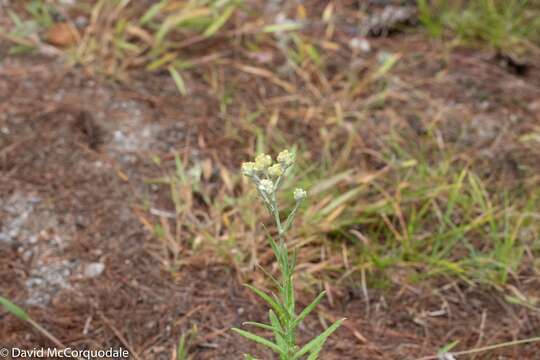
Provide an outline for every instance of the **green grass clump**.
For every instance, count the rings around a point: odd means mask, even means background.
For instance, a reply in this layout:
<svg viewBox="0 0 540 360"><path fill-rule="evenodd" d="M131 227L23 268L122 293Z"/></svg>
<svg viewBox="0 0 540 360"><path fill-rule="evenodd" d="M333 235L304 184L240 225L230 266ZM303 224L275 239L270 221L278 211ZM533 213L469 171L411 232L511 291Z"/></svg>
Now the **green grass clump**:
<svg viewBox="0 0 540 360"><path fill-rule="evenodd" d="M36 0L26 3L25 9L28 16L24 18L11 9L7 9L7 14L13 25L8 29L4 29L0 27L0 37L8 41L12 45L9 47L8 54L13 55L33 52L38 44L34 39L38 33L44 31L53 25L53 16L55 12L53 5Z"/></svg>
<svg viewBox="0 0 540 360"><path fill-rule="evenodd" d="M246 322L245 324L271 331L274 337L274 342L250 332L236 328L232 330L245 337L270 349L279 355L280 360L294 360L304 358L310 360L317 359L327 338L340 326L344 319L335 322L318 336L300 348L296 340L296 332L299 326L308 314L311 313L324 296L325 292L320 293L301 313L296 314L295 291L293 278L296 262L296 253L289 253L285 240L285 235L292 225L296 214L301 204L307 195L305 190L298 188L294 191L295 206L283 223L281 219L276 197L282 181L294 161L294 154L285 149L278 156L275 165L269 155L263 154L258 155L255 162L244 163L242 167L243 174L252 180L265 206L274 219L278 233L278 242L269 236L269 241L278 263L281 274L279 279L270 276L279 290L277 294L269 294L252 286L246 285L251 290L270 306L269 315L269 324L253 322ZM250 355L246 355L248 359L255 359Z"/></svg>
<svg viewBox="0 0 540 360"><path fill-rule="evenodd" d="M368 283L379 282L386 277L391 278L395 268L408 269L408 281L417 282L430 278L458 278L470 285L484 284L501 289L509 282L516 281L529 260L525 255L536 250L526 234L539 231L535 219L540 202L540 192L525 185L512 187L494 183L481 176L476 166L459 160L452 149L434 150L425 145L412 151L406 149L407 142L400 144L400 140L393 139L385 145L386 151L379 156L386 166L377 171L367 172L346 164L338 167L334 164L322 165L313 170L306 166L301 186L310 188L310 205L302 215L296 233L301 235L303 244L310 243L312 248L321 246L338 260L346 248L348 262L336 262L321 269L328 276L344 277L343 273L366 273ZM302 257L302 263L317 263L322 261L314 250L311 258Z"/></svg>
<svg viewBox="0 0 540 360"><path fill-rule="evenodd" d="M540 4L527 0L478 0L465 2L445 0L430 2L426 0L417 0L421 22L433 37L441 37L446 31L456 36L460 41L475 44L485 44L499 51L512 51L535 44L540 45Z"/></svg>

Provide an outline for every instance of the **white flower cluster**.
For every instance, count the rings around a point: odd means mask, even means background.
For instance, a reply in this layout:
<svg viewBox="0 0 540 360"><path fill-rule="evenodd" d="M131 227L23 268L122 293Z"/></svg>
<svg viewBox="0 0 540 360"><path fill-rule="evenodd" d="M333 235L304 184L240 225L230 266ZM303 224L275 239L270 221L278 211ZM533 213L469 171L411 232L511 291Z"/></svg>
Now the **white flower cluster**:
<svg viewBox="0 0 540 360"><path fill-rule="evenodd" d="M259 182L258 186L261 192L262 192L268 195L272 194L274 191L274 184L271 180L267 179L264 179Z"/></svg>
<svg viewBox="0 0 540 360"><path fill-rule="evenodd" d="M242 164L242 173L253 180L258 189L263 195L270 196L276 191L282 176L288 168L294 164L295 158L293 153L287 149L280 152L277 157L275 164L270 155L264 154L257 155L254 162L246 162ZM306 191L302 189L295 189L294 194L294 199L299 203L307 197Z"/></svg>
<svg viewBox="0 0 540 360"><path fill-rule="evenodd" d="M296 188L293 195L295 200L297 201L301 201L305 199L307 197L307 193L304 189L298 188Z"/></svg>

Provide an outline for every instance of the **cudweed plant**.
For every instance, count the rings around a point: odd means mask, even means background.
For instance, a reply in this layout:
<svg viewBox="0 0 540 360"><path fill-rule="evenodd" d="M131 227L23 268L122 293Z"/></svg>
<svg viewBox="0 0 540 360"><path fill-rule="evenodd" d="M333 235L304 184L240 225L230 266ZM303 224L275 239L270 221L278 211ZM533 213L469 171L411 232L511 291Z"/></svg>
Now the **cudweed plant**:
<svg viewBox="0 0 540 360"><path fill-rule="evenodd" d="M263 154L258 155L254 162L247 162L242 165L242 173L253 182L263 203L273 218L277 227L278 241L269 236L269 242L276 257L280 272L279 280L270 275L278 290L278 293L269 293L249 285L245 285L269 305L269 323L247 322L243 324L271 331L274 338L270 340L245 330L233 328L235 332L249 339L270 349L279 355L279 360L294 360L301 359L316 360L325 342L332 333L340 326L344 319L338 320L316 337L301 347L297 345L296 333L299 326L305 318L318 304L324 296L325 292L320 293L305 309L298 314L296 312L293 276L296 262L296 252L289 253L285 240L285 235L292 225L298 209L307 196L307 192L301 188L294 189L295 206L286 219L282 222L277 202L277 193L288 169L294 164L295 155L288 150L280 152L275 163L269 155ZM250 355L246 355L246 359L256 359Z"/></svg>

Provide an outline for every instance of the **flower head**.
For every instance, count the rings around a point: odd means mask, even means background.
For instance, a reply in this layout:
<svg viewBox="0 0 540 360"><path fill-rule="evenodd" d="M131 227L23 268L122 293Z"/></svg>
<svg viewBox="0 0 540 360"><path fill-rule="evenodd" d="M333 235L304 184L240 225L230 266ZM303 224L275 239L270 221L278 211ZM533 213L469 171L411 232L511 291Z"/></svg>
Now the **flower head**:
<svg viewBox="0 0 540 360"><path fill-rule="evenodd" d="M289 151L287 148L279 153L277 159L280 164L285 168L289 167L290 166L294 163L294 154Z"/></svg>
<svg viewBox="0 0 540 360"><path fill-rule="evenodd" d="M272 165L272 159L270 155L264 154L259 154L255 159L255 170L258 171L263 171L267 169L268 167Z"/></svg>
<svg viewBox="0 0 540 360"><path fill-rule="evenodd" d="M272 177L276 177L276 178L282 175L283 173L283 169L279 163L277 163L268 168L268 174Z"/></svg>
<svg viewBox="0 0 540 360"><path fill-rule="evenodd" d="M295 200L298 202L299 202L303 200L307 197L307 193L304 189L298 188L297 187L294 191L293 195Z"/></svg>
<svg viewBox="0 0 540 360"><path fill-rule="evenodd" d="M261 180L258 186L260 191L265 194L267 195L271 194L274 190L274 184L271 180L265 179L263 180Z"/></svg>
<svg viewBox="0 0 540 360"><path fill-rule="evenodd" d="M250 177L254 176L256 172L255 165L257 165L253 162L246 162L242 164L242 171L243 175Z"/></svg>

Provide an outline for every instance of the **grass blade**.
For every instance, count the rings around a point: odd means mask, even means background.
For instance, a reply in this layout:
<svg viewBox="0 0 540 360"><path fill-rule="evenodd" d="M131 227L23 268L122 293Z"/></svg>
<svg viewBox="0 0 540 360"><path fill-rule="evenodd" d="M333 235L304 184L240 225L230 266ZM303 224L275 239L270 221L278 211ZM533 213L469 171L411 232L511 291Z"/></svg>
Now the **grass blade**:
<svg viewBox="0 0 540 360"><path fill-rule="evenodd" d="M187 358L187 350L185 344L186 346L186 335L187 334L183 333L180 338L177 347L177 355L176 359L179 360L186 360Z"/></svg>
<svg viewBox="0 0 540 360"><path fill-rule="evenodd" d="M7 299L1 296L0 297L0 305L1 305L10 313L20 319L26 322L29 318L28 314L21 308L16 305Z"/></svg>
<svg viewBox="0 0 540 360"><path fill-rule="evenodd" d="M227 21L235 10L235 6L228 6L224 11L205 31L203 35L206 37L210 37L216 34L219 30Z"/></svg>
<svg viewBox="0 0 540 360"><path fill-rule="evenodd" d="M172 77L178 90L182 96L186 96L188 93L184 82L183 79L180 74L173 66L168 66L168 70Z"/></svg>
<svg viewBox="0 0 540 360"><path fill-rule="evenodd" d="M393 54L387 57L372 78L376 79L380 78L386 75L396 64L400 58L400 55Z"/></svg>
<svg viewBox="0 0 540 360"><path fill-rule="evenodd" d="M159 14L161 11L167 4L169 0L163 0L151 6L143 15L140 19L139 22L140 25L143 25L147 23L152 20L155 16Z"/></svg>
<svg viewBox="0 0 540 360"><path fill-rule="evenodd" d="M352 189L345 193L341 195L334 200L328 205L320 211L320 215L323 216L328 214L338 207L351 200L355 198L364 188L362 187L358 187Z"/></svg>
<svg viewBox="0 0 540 360"><path fill-rule="evenodd" d="M198 8L189 11L183 11L177 14L169 16L163 23L159 29L156 34L156 43L161 44L167 34L174 28L179 26L188 21L204 17L210 15L210 9L206 7Z"/></svg>

